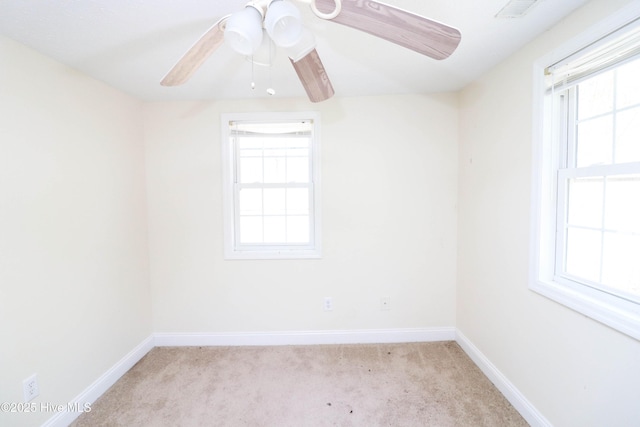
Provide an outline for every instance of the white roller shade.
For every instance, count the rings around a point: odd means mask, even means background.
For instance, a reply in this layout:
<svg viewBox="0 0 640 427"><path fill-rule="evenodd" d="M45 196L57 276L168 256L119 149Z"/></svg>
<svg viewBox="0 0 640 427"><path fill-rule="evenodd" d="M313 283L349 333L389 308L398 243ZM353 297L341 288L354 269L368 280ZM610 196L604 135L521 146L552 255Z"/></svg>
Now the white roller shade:
<svg viewBox="0 0 640 427"><path fill-rule="evenodd" d="M546 68L545 73L547 88L555 90L565 89L582 81L586 78L629 60L640 56L640 17L630 23L568 57Z"/></svg>

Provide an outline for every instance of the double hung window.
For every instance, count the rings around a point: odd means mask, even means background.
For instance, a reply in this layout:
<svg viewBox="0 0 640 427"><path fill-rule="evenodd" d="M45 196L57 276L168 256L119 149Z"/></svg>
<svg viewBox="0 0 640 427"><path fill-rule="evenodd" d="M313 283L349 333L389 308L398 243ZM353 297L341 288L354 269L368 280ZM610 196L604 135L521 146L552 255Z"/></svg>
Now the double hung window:
<svg viewBox="0 0 640 427"><path fill-rule="evenodd" d="M293 114L246 114L224 115L222 121L225 227L225 257L230 258L318 258L320 254L319 166L318 117L315 113Z"/></svg>
<svg viewBox="0 0 640 427"><path fill-rule="evenodd" d="M536 205L532 288L550 297L628 334L640 338L640 24L632 22L583 48L562 60L538 69L544 72L542 128L539 144L536 190Z"/></svg>

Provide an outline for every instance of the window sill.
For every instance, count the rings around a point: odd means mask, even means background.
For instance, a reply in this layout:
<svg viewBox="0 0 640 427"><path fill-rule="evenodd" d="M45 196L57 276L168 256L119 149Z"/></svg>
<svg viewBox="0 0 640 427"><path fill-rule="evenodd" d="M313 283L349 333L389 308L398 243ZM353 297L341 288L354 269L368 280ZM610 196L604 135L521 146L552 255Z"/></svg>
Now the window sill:
<svg viewBox="0 0 640 427"><path fill-rule="evenodd" d="M533 280L529 286L531 290L608 326L637 340L640 340L640 305L608 294L604 292L584 286L579 285L575 288L553 281Z"/></svg>
<svg viewBox="0 0 640 427"><path fill-rule="evenodd" d="M231 251L225 252L225 260L275 260L279 259L284 260L309 259L322 259L321 252L318 250L285 250L263 251L253 251L247 250L245 251Z"/></svg>

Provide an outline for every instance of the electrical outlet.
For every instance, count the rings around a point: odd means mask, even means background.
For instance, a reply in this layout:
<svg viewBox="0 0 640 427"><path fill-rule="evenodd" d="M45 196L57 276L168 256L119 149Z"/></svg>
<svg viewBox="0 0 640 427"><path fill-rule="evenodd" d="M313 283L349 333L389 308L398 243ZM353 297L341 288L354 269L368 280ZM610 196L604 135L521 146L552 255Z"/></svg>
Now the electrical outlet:
<svg viewBox="0 0 640 427"><path fill-rule="evenodd" d="M34 374L29 377L23 381L23 391L25 403L30 401L39 395L39 388L36 374Z"/></svg>
<svg viewBox="0 0 640 427"><path fill-rule="evenodd" d="M386 310L390 310L390 297L382 297L381 300L381 310L386 311Z"/></svg>
<svg viewBox="0 0 640 427"><path fill-rule="evenodd" d="M330 297L325 297L324 300L324 306L323 304L324 311L333 311L333 305L332 298Z"/></svg>

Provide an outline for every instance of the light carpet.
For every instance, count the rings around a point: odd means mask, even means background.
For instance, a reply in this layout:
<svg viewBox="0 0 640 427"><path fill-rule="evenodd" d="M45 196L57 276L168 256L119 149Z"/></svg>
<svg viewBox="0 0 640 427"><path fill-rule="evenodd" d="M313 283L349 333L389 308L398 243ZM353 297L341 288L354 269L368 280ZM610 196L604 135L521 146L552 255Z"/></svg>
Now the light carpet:
<svg viewBox="0 0 640 427"><path fill-rule="evenodd" d="M430 343L249 347L159 347L153 349L92 405L92 410L81 415L71 426L268 426L272 427L359 426L367 427L384 426L527 426L526 422L455 342L434 342Z"/></svg>

